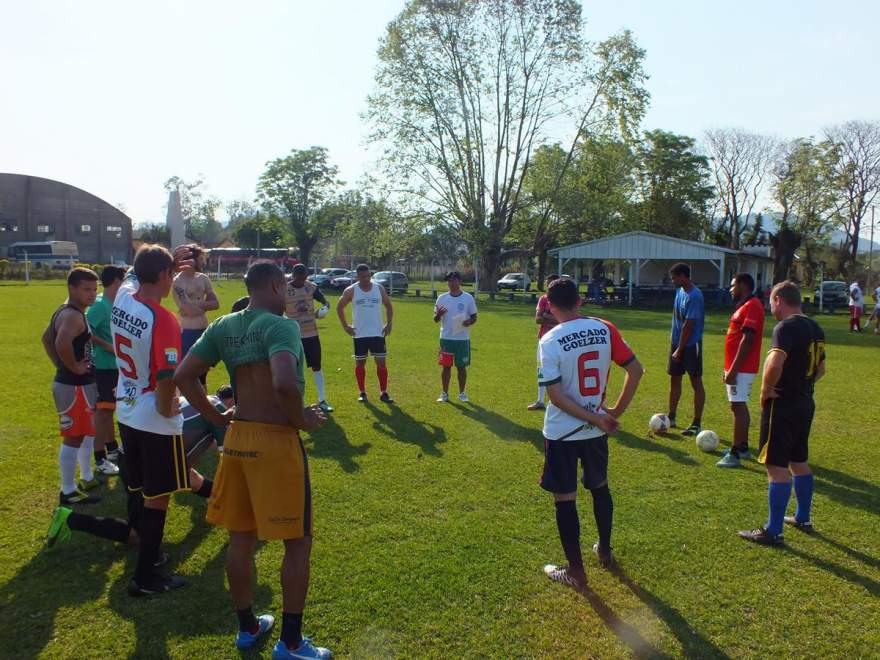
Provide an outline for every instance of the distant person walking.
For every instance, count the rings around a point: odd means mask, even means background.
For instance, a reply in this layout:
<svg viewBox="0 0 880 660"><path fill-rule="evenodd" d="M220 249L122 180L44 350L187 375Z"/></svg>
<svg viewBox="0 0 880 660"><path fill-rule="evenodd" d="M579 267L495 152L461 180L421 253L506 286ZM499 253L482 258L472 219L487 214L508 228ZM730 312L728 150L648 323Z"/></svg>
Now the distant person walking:
<svg viewBox="0 0 880 660"><path fill-rule="evenodd" d="M672 427L676 427L676 415L682 388L682 375L688 373L694 393L694 414L692 423L681 433L686 436L697 435L701 429L701 419L705 401L705 392L702 380L702 341L704 322L704 302L702 292L692 283L690 266L684 263L677 263L669 271L674 286L678 287L675 298L672 321L671 342L671 350L668 365L668 373L671 377L669 399L669 417Z"/></svg>
<svg viewBox="0 0 880 660"><path fill-rule="evenodd" d="M181 329L181 358L186 355L191 347L203 333L208 325L207 311L219 309L219 301L213 289L209 278L203 271L207 253L197 245L193 244L189 246L191 250L192 267L187 266L175 276L172 290L174 300L178 307L178 318ZM202 385L206 384L207 374L202 374L201 379Z"/></svg>
<svg viewBox="0 0 880 660"><path fill-rule="evenodd" d="M434 323L441 323L440 338L441 357L445 354L451 356L451 363L442 363L441 374L441 393L437 402L448 402L448 391L451 378L452 361L456 367L459 389L459 401L469 402L466 392L467 370L471 362L470 339L470 327L477 322L477 308L473 296L461 289L461 277L457 271L450 271L445 277L449 291L438 297L434 310Z"/></svg>
<svg viewBox="0 0 880 660"><path fill-rule="evenodd" d="M860 320L863 312L864 298L862 288L864 285L864 280L856 280L849 285L849 301L848 301L850 316L849 320L850 328L850 332L862 332Z"/></svg>
<svg viewBox="0 0 880 660"><path fill-rule="evenodd" d="M873 290L872 295L875 304L867 325L869 326L873 320L875 327L873 332L874 336L880 334L880 285Z"/></svg>
<svg viewBox="0 0 880 660"><path fill-rule="evenodd" d="M541 384L542 378L540 352L540 340L547 332L557 325L558 322L550 311L549 300L546 293L539 298L536 308L535 320L539 327L538 334L539 345L537 354L538 374L538 396L536 400L527 406L528 410L532 411L545 410L545 394L546 388ZM559 275L555 274L551 274L546 279L545 290L549 289L551 283L559 279Z"/></svg>

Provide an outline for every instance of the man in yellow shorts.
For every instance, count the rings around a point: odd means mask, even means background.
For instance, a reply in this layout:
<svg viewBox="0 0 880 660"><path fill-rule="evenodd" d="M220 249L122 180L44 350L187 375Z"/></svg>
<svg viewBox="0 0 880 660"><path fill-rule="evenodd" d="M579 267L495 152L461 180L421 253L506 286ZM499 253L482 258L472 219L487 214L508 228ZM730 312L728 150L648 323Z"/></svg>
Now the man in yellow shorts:
<svg viewBox="0 0 880 660"><path fill-rule="evenodd" d="M253 648L259 638L273 627L275 618L267 614L256 617L252 611L253 557L256 540L284 540L285 553L282 565L283 617L281 638L273 650L272 658L330 658L331 651L315 646L301 634L303 612L308 585L312 529L311 499L308 464L298 430L314 430L326 420L318 407L304 407L304 355L297 322L284 317L286 281L281 270L273 263L257 262L250 267L244 279L251 300L245 309L216 319L197 340L175 374L175 381L191 405L212 424L229 425L208 508L207 521L230 530L230 540L226 565L231 594L240 624L236 642L237 649ZM229 373L236 403L231 420L213 408L198 381L199 376L222 359Z"/></svg>

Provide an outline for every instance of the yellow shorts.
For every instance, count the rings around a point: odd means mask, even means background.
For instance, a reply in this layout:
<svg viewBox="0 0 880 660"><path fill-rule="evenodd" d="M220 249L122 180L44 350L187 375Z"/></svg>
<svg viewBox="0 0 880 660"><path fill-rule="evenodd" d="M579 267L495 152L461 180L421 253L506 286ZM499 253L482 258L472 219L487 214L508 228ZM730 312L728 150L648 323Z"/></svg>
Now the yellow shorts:
<svg viewBox="0 0 880 660"><path fill-rule="evenodd" d="M243 421L232 421L226 434L223 451L208 504L207 521L233 532L255 531L260 540L293 539L312 536L311 492L306 454L297 431L291 427Z"/></svg>

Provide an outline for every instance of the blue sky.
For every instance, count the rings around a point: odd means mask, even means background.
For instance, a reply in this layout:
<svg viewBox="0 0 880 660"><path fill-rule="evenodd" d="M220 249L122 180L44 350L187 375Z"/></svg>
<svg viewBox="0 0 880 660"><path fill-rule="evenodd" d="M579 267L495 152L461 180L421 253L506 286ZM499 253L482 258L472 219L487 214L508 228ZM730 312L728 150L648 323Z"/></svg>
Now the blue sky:
<svg viewBox="0 0 880 660"><path fill-rule="evenodd" d="M187 0L174 2L4 0L0 3L2 92L0 107L0 171L40 175L74 184L126 209L135 221L164 218L162 183L173 174L188 178L203 174L211 192L225 199L250 199L265 162L294 148L325 145L345 180L353 184L370 166L360 114L371 86L376 46L385 26L402 8L403 0L258 0L247 2ZM877 119L880 96L876 82L876 63L880 60L875 29L880 22L880 3L772 0L731 3L690 0L647 1L617 0L612 3L584 2L589 39L599 39L629 27L646 52L652 104L644 125L697 136L711 126L736 126L785 138L819 133L823 126L850 119Z"/></svg>

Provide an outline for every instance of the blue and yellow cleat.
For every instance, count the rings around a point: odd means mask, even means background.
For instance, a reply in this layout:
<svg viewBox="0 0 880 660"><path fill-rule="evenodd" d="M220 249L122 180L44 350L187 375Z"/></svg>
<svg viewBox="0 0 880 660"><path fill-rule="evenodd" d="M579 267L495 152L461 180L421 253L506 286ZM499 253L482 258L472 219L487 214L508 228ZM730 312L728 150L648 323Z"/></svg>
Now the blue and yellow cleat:
<svg viewBox="0 0 880 660"><path fill-rule="evenodd" d="M253 634L245 631L239 630L236 637L235 644L237 649L242 650L246 650L254 647L257 643L259 639L273 628L276 619L270 614L264 614L257 617L258 627L257 631Z"/></svg>
<svg viewBox="0 0 880 660"><path fill-rule="evenodd" d="M72 513L72 509L60 506L54 510L51 522L47 532L46 543L47 547L53 547L56 543L65 541L69 539L71 535L71 531L67 524L67 518Z"/></svg>
<svg viewBox="0 0 880 660"><path fill-rule="evenodd" d="M284 642L279 640L273 649L272 656L272 660L328 660L332 657L332 653L329 649L314 646L309 637L303 637L301 644L297 649L292 650L287 647Z"/></svg>

